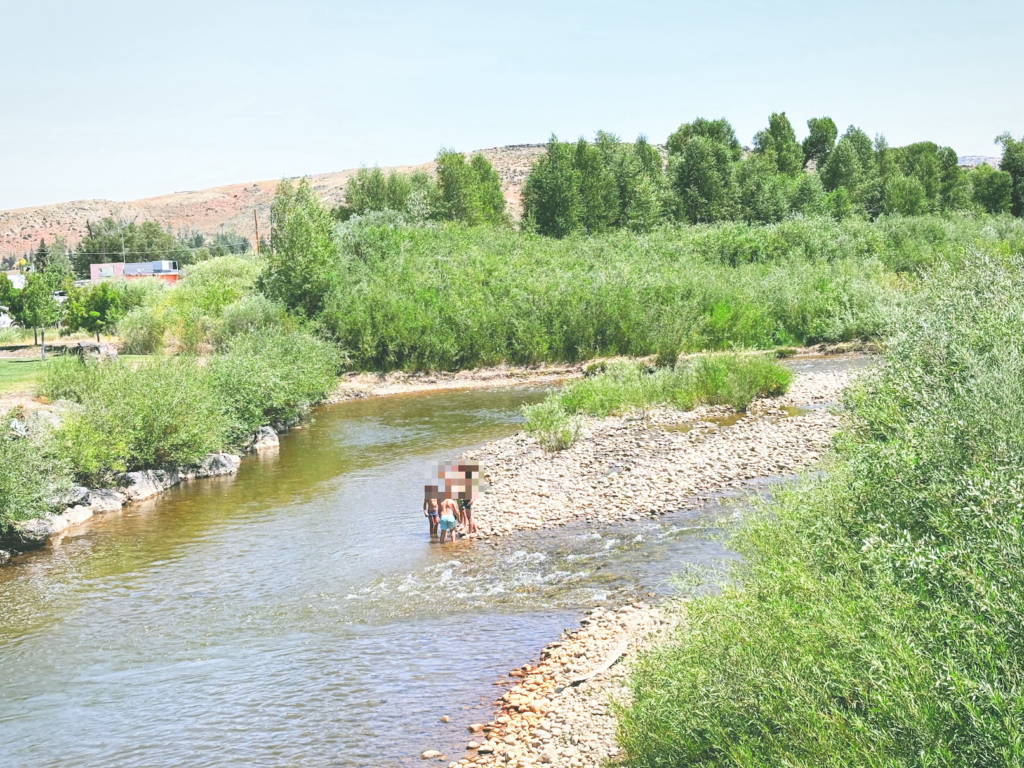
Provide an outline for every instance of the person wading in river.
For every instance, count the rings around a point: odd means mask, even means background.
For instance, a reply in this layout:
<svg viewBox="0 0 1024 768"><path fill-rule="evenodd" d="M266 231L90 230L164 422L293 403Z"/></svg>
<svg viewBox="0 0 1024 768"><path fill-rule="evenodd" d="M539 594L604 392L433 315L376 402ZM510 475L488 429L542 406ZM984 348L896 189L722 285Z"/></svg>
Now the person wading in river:
<svg viewBox="0 0 1024 768"><path fill-rule="evenodd" d="M463 490L459 495L458 503L462 513L462 521L466 535L476 533L478 529L473 519L472 512L472 506L476 496L476 485L473 480L473 475L476 465L462 465L465 472L465 485Z"/></svg>
<svg viewBox="0 0 1024 768"><path fill-rule="evenodd" d="M458 504L451 497L450 493L446 492L443 500L440 505L440 518L439 522L440 536L440 543L445 543L447 536L451 542L455 542L455 530L457 523Z"/></svg>
<svg viewBox="0 0 1024 768"><path fill-rule="evenodd" d="M438 534L439 518L439 509L437 495L437 490L434 486L427 485L425 488L425 497L423 507L424 516L428 517L430 533L431 538L437 538Z"/></svg>

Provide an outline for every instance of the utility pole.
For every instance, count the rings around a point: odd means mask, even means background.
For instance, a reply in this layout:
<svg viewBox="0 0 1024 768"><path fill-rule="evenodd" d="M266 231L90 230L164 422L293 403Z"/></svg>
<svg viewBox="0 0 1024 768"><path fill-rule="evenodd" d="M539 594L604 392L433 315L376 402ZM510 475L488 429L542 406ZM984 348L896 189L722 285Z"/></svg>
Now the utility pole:
<svg viewBox="0 0 1024 768"><path fill-rule="evenodd" d="M120 233L122 248L122 263L124 264L126 263L125 254L125 248L123 232L123 226Z"/></svg>
<svg viewBox="0 0 1024 768"><path fill-rule="evenodd" d="M260 251L258 225L257 211L254 207L254 215L255 237L255 246L256 256L259 257Z"/></svg>

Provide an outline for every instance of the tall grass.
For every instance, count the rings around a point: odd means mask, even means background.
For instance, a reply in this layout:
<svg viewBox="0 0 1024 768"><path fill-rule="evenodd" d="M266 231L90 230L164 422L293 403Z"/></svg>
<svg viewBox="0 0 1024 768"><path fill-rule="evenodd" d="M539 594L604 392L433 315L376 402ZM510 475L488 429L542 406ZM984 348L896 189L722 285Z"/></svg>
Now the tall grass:
<svg viewBox="0 0 1024 768"><path fill-rule="evenodd" d="M1024 262L999 259L941 271L926 280L921 298L899 315L883 364L845 400L849 417L822 481L807 480L750 513L731 541L742 557L720 595L697 598L686 608L686 625L642 660L632 679L633 703L621 713L620 737L630 766L852 766L987 766L1024 764L1024 551L1024 485L1019 468L1024 464L1024 297L1021 293Z"/></svg>
<svg viewBox="0 0 1024 768"><path fill-rule="evenodd" d="M413 227L373 220L343 226L336 287L326 299L320 321L352 355L354 364L365 369L456 369L503 362L526 363L617 355L643 356L667 348L685 351L773 347L876 337L882 333L893 306L915 287L918 272L935 264L961 262L968 248L981 244L1007 253L1024 244L1024 225L1010 218L884 219L875 223L805 219L769 226L726 225L664 228L646 235L621 232L556 240L504 230L450 226Z"/></svg>
<svg viewBox="0 0 1024 768"><path fill-rule="evenodd" d="M611 363L595 376L568 383L563 389L550 392L542 403L523 407L526 431L535 436L546 450L560 450L568 447L580 436L579 416L584 415L601 417L662 404L687 410L699 405L728 405L743 411L756 397L777 396L786 393L792 380L792 372L775 360L762 355L718 355L700 355L680 363L675 368L661 367L650 371L640 364L625 361Z"/></svg>

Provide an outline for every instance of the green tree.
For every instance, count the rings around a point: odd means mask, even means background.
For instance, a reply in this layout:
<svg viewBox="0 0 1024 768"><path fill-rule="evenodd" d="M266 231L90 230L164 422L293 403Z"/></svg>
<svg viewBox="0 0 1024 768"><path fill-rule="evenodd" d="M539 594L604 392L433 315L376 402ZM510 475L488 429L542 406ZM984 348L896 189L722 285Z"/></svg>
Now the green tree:
<svg viewBox="0 0 1024 768"><path fill-rule="evenodd" d="M742 156L742 147L729 121L724 118L716 120L708 120L700 117L688 124L683 124L672 134L668 138L666 144L669 156L679 155L683 153L687 143L691 138L702 137L727 146L731 160L738 161Z"/></svg>
<svg viewBox="0 0 1024 768"><path fill-rule="evenodd" d="M155 221L145 221L140 224L119 222L108 216L98 222L87 222L87 234L79 244L71 260L75 272L79 277L88 278L90 264L124 261L133 262L164 260L176 261L183 266L193 262L193 252L173 235L160 227Z"/></svg>
<svg viewBox="0 0 1024 768"><path fill-rule="evenodd" d="M571 145L559 141L553 134L547 143L546 152L535 161L524 183L522 195L524 226L541 234L562 238L580 230L583 206L580 190L580 174L574 164L575 152Z"/></svg>
<svg viewBox="0 0 1024 768"><path fill-rule="evenodd" d="M790 208L790 192L791 177L778 172L774 157L769 154L754 154L739 164L736 172L740 216L749 223L775 223L784 219Z"/></svg>
<svg viewBox="0 0 1024 768"><path fill-rule="evenodd" d="M471 157L469 163L472 178L477 190L476 199L478 207L476 213L477 223L496 225L506 223L506 205L499 175L490 162L483 154L477 153Z"/></svg>
<svg viewBox="0 0 1024 768"><path fill-rule="evenodd" d="M579 174L579 186L582 205L580 221L584 230L590 234L600 233L615 225L620 217L620 204L616 179L609 168L600 149L580 138L575 145L574 165Z"/></svg>
<svg viewBox="0 0 1024 768"><path fill-rule="evenodd" d="M1024 140L1020 141L1014 140L1010 133L1006 132L997 137L996 142L1001 144L1003 148L1003 154L1000 164L1000 170L1010 175L1012 187L1011 194L1011 213L1015 216L1024 216Z"/></svg>
<svg viewBox="0 0 1024 768"><path fill-rule="evenodd" d="M41 271L46 268L49 260L49 251L44 238L41 238L39 245L33 255L31 261L32 265L36 270Z"/></svg>
<svg viewBox="0 0 1024 768"><path fill-rule="evenodd" d="M820 118L812 118L807 121L809 132L802 144L805 168L813 160L816 170L821 170L827 161L829 156L835 145L838 134L837 126L829 116Z"/></svg>
<svg viewBox="0 0 1024 768"><path fill-rule="evenodd" d="M807 216L819 216L827 213L826 196L820 176L816 174L803 174L797 178L791 193L790 206L792 211Z"/></svg>
<svg viewBox="0 0 1024 768"><path fill-rule="evenodd" d="M41 355L45 360L45 329L56 325L62 317L61 307L54 296L54 292L65 288L61 281L65 276L61 270L51 268L40 272L29 274L26 278L25 288L20 292L20 304L18 320L26 327L38 328L41 333Z"/></svg>
<svg viewBox="0 0 1024 768"><path fill-rule="evenodd" d="M849 191L858 189L864 179L864 172L857 149L852 142L843 137L836 145L820 174L825 191L831 192L843 187Z"/></svg>
<svg viewBox="0 0 1024 768"><path fill-rule="evenodd" d="M924 186L918 178L911 176L893 175L886 180L884 187L883 212L887 214L912 215L919 215L926 212L929 207L926 190Z"/></svg>
<svg viewBox="0 0 1024 768"><path fill-rule="evenodd" d="M678 197L681 217L691 223L710 222L730 219L734 216L736 192L733 168L733 153L730 145L701 136L696 136L687 140L670 160L669 174L671 187Z"/></svg>
<svg viewBox="0 0 1024 768"><path fill-rule="evenodd" d="M994 169L986 163L982 163L968 174L972 187L972 200L986 212L992 214L1006 213L1010 211L1012 194L1012 178L1008 172Z"/></svg>
<svg viewBox="0 0 1024 768"><path fill-rule="evenodd" d="M84 330L95 335L99 342L101 332L110 330L125 315L125 291L119 286L111 282L104 281L93 285L73 290L69 296L66 315L67 327L71 330Z"/></svg>
<svg viewBox="0 0 1024 768"><path fill-rule="evenodd" d="M635 231L649 231L661 220L663 205L667 192L661 155L641 134L633 144L623 143L613 134L599 130L594 145L601 154L605 166L610 172L615 184L617 212L613 223L614 227L625 227Z"/></svg>
<svg viewBox="0 0 1024 768"><path fill-rule="evenodd" d="M337 282L339 271L338 259L340 251L334 229L334 218L313 191L307 179L302 179L296 188L289 180L281 181L271 207L274 223L270 252L266 259L266 267L256 284L265 295L310 318L317 316L323 308L325 298Z"/></svg>
<svg viewBox="0 0 1024 768"><path fill-rule="evenodd" d="M486 158L478 153L468 163L463 153L442 149L436 160L439 210L442 218L453 221L460 221L470 225L503 223L505 216L505 204L498 175Z"/></svg>
<svg viewBox="0 0 1024 768"><path fill-rule="evenodd" d="M776 166L778 172L793 176L802 169L804 156L800 144L796 141L794 129L786 116L785 112L771 114L767 128L757 133L754 138L755 151L770 159Z"/></svg>

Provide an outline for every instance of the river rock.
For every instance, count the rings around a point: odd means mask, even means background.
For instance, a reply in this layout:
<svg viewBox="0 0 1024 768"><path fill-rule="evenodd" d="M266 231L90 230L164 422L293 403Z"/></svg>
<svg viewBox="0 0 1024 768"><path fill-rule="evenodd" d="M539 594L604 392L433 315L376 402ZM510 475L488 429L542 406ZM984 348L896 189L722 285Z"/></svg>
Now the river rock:
<svg viewBox="0 0 1024 768"><path fill-rule="evenodd" d="M25 550L39 548L44 544L53 531L52 525L47 519L37 519L14 522L0 540L0 544L6 544L17 550Z"/></svg>
<svg viewBox="0 0 1024 768"><path fill-rule="evenodd" d="M10 560L12 555L9 551L0 549L0 566L6 565Z"/></svg>
<svg viewBox="0 0 1024 768"><path fill-rule="evenodd" d="M90 491L89 496L89 505L94 513L105 513L119 510L128 499L123 493L109 489L95 489Z"/></svg>
<svg viewBox="0 0 1024 768"><path fill-rule="evenodd" d="M169 487L177 484L180 479L177 471L169 472L161 470L147 470L127 473L126 472L123 492L129 501L139 501L153 497Z"/></svg>
<svg viewBox="0 0 1024 768"><path fill-rule="evenodd" d="M250 448L250 450L258 452L270 449L277 449L280 445L278 434L272 426L263 426L254 434Z"/></svg>
<svg viewBox="0 0 1024 768"><path fill-rule="evenodd" d="M213 453L207 455L198 466L190 472L191 477L201 478L236 474L242 460L236 455L225 453Z"/></svg>
<svg viewBox="0 0 1024 768"><path fill-rule="evenodd" d="M442 753L437 750L431 749L424 751L421 755L421 759L431 759L440 757Z"/></svg>

